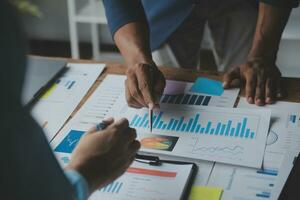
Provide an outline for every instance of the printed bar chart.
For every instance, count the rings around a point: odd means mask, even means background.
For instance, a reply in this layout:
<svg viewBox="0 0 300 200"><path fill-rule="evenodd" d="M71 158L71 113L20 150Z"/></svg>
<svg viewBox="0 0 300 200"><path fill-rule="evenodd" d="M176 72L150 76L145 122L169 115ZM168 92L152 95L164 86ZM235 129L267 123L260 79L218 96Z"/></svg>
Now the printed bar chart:
<svg viewBox="0 0 300 200"><path fill-rule="evenodd" d="M210 99L211 101L211 96L202 95L192 94L185 94L175 95L171 95L163 94L161 98L161 103L175 104L192 105L201 105L205 106L209 105Z"/></svg>
<svg viewBox="0 0 300 200"><path fill-rule="evenodd" d="M171 118L168 120L163 120L164 112L159 112L157 115L153 114L153 129L170 131L181 132L196 134L213 135L217 136L232 137L236 137L250 139L255 139L255 132L248 127L248 118L246 117L242 118L241 121L236 122L236 126L233 125L233 120L227 120L227 123L209 121L205 124L199 123L200 118L200 114L196 114L186 120L184 116L180 116L179 118ZM137 128L148 128L148 113L145 113L143 116L136 114L134 116L130 122L130 126Z"/></svg>
<svg viewBox="0 0 300 200"><path fill-rule="evenodd" d="M123 184L124 183L117 181L115 181L110 184L98 190L101 192L108 193L118 194L122 188Z"/></svg>

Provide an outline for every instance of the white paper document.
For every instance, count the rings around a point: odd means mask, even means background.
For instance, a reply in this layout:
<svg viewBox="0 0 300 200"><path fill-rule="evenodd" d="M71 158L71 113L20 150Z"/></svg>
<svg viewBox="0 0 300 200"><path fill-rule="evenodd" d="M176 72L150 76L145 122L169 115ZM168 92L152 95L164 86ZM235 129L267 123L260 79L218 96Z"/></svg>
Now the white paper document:
<svg viewBox="0 0 300 200"><path fill-rule="evenodd" d="M246 196L250 200L270 199L275 200L279 194L291 169L293 157L300 149L300 107L298 103L282 102L277 102L273 105L267 105L263 108L271 109L272 113L271 118L270 128L267 140L266 150L263 165L263 169L258 170L221 164L216 164L214 168L208 184L210 186L220 187L224 189L222 200L229 200L233 199L240 200L244 200ZM238 107L256 109L257 106L249 104L246 102L245 98L241 98Z"/></svg>
<svg viewBox="0 0 300 200"><path fill-rule="evenodd" d="M168 155L191 158L227 163L237 165L260 168L262 164L269 125L270 116L271 114L269 110L261 110L211 107L205 106L201 107L182 105L183 106L167 105L161 105L160 110L155 112L153 116L153 129L152 133L149 132L148 121L148 109L135 109L126 107L112 111L115 115L125 117L129 120L130 126L137 129L138 138L142 145L141 151Z"/></svg>
<svg viewBox="0 0 300 200"><path fill-rule="evenodd" d="M217 95L212 95L213 91L208 94L198 92L196 93L190 90L192 89L194 83L188 82L169 80L167 80L165 89L160 102L162 104L169 104L186 105L205 106L228 107L233 107L236 101L237 97L239 93L239 88L233 88L225 90L222 88L221 94Z"/></svg>
<svg viewBox="0 0 300 200"><path fill-rule="evenodd" d="M271 199L278 199L279 196L290 174L290 173L294 166L294 162L298 155L299 155L299 151L287 151L283 160L281 167L280 167L278 176L274 185L275 185L273 190L271 194Z"/></svg>
<svg viewBox="0 0 300 200"><path fill-rule="evenodd" d="M188 185L192 170L192 164L182 165L177 165L165 163L159 166L151 166L151 165L134 161L122 176L106 186L95 191L89 198L91 200L142 200L179 200L185 194L185 190ZM58 143L55 148L55 154L63 168L69 161L70 159L70 153L61 152L69 148L66 147L67 143Z"/></svg>
<svg viewBox="0 0 300 200"><path fill-rule="evenodd" d="M34 106L31 112L33 116L44 130L48 140L52 140L54 136L60 129L67 120L71 114L75 109L85 95L101 73L104 70L105 66L104 64L79 64L69 63L68 65L69 69L63 76L58 78L56 81L45 93L37 102Z"/></svg>
<svg viewBox="0 0 300 200"><path fill-rule="evenodd" d="M223 108L204 106L194 106L165 104L161 105L161 110L155 113L153 123L153 133L149 134L147 109L133 109L128 107L125 99L123 82L125 78L124 76L108 76L69 123L61 130L57 137L58 141L72 136L75 131L84 132L94 125L100 122L106 116L112 116L117 118L126 117L129 121L131 126L137 129L138 137L142 144L141 151L160 154L221 162L258 168L261 168L265 148L266 138L269 126L270 113L266 110L242 110L230 108ZM255 145L255 149L251 148ZM105 112L105 116L102 113Z"/></svg>

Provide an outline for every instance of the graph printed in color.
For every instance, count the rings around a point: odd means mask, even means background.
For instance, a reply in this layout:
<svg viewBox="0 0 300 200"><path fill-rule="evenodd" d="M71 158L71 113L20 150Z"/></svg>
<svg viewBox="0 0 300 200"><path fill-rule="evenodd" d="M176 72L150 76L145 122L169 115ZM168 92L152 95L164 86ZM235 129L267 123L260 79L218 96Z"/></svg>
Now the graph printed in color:
<svg viewBox="0 0 300 200"><path fill-rule="evenodd" d="M292 114L288 116L288 120L287 127L290 128L296 128L300 127L300 116L298 115L297 115Z"/></svg>
<svg viewBox="0 0 300 200"><path fill-rule="evenodd" d="M71 80L60 79L58 80L45 92L41 98L44 99L46 99L55 92L58 88L59 87L64 89L71 90L74 86L76 82L77 81Z"/></svg>
<svg viewBox="0 0 300 200"><path fill-rule="evenodd" d="M200 118L200 114L197 114L188 119L183 116L179 118L172 118L168 121L164 121L163 119L164 112L161 112L157 115L153 115L153 129L180 132L184 132L196 134L213 135L217 136L236 137L251 139L255 138L255 132L248 127L248 119L249 118L245 117L240 121L236 123L236 126L233 126L233 120L229 120L225 123L218 122L214 124L211 120L204 124L199 123ZM139 116L137 113L130 122L130 126L140 128L148 128L148 112L142 116Z"/></svg>
<svg viewBox="0 0 300 200"><path fill-rule="evenodd" d="M66 136L54 150L55 152L68 153L72 153L72 152L76 146L82 136L83 136L84 132L84 131L75 130L71 130Z"/></svg>
<svg viewBox="0 0 300 200"><path fill-rule="evenodd" d="M65 88L70 90L74 85L76 82L77 81L71 80L66 80L60 79L56 81L56 84L59 85L60 84L64 86Z"/></svg>
<svg viewBox="0 0 300 200"><path fill-rule="evenodd" d="M211 96L200 95L194 94L185 94L175 95L171 95L164 94L161 98L161 103L177 104L190 105L200 105L207 106L209 103L211 99Z"/></svg>
<svg viewBox="0 0 300 200"><path fill-rule="evenodd" d="M123 182L115 181L106 186L98 190L101 192L106 193L117 194L121 191L123 184Z"/></svg>

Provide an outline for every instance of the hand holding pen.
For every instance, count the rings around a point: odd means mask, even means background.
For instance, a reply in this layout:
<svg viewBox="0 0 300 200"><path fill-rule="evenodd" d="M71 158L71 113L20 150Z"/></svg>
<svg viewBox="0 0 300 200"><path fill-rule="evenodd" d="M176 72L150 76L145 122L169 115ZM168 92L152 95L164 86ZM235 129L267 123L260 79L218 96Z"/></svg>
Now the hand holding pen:
<svg viewBox="0 0 300 200"><path fill-rule="evenodd" d="M78 171L87 181L90 193L101 187L102 187L111 182L123 174L133 161L137 152L140 147L140 143L136 139L136 133L135 129L130 128L127 119L121 119L116 122L111 118L102 122L87 132L80 140L73 153L67 169L72 169Z"/></svg>
<svg viewBox="0 0 300 200"><path fill-rule="evenodd" d="M157 67L154 63L140 63L129 67L126 73L127 77L125 84L125 89L126 99L129 106L136 108L149 107L150 106L156 107L159 103L159 96L161 96L165 87L165 79L161 71Z"/></svg>

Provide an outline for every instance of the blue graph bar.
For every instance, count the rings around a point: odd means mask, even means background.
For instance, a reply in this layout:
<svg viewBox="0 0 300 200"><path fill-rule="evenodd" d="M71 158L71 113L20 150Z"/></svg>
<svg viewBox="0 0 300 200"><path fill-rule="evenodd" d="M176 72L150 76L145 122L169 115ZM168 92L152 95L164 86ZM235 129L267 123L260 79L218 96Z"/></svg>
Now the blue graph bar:
<svg viewBox="0 0 300 200"><path fill-rule="evenodd" d="M160 121L158 126L157 129L161 129L163 124L163 121Z"/></svg>
<svg viewBox="0 0 300 200"><path fill-rule="evenodd" d="M221 128L220 136L221 135L223 135L225 130L226 125L224 123Z"/></svg>
<svg viewBox="0 0 300 200"><path fill-rule="evenodd" d="M75 83L75 81L72 81L70 85L69 84L68 89L71 89L72 87Z"/></svg>
<svg viewBox="0 0 300 200"><path fill-rule="evenodd" d="M154 129L154 122L156 122L156 120L157 116L153 116L152 119L152 123Z"/></svg>
<svg viewBox="0 0 300 200"><path fill-rule="evenodd" d="M174 120L173 126L171 128L172 131L175 131L176 125L177 127L178 120Z"/></svg>
<svg viewBox="0 0 300 200"><path fill-rule="evenodd" d="M186 132L189 132L191 126L193 121L193 119L192 117L189 121L188 126L187 124Z"/></svg>
<svg viewBox="0 0 300 200"><path fill-rule="evenodd" d="M118 183L117 182L113 182L113 183L108 185L106 193L107 192L111 192L111 190L113 187L114 186ZM112 192L113 192L113 191L112 190Z"/></svg>
<svg viewBox="0 0 300 200"><path fill-rule="evenodd" d="M201 126L199 123L196 128L196 133L199 133Z"/></svg>
<svg viewBox="0 0 300 200"><path fill-rule="evenodd" d="M135 122L138 117L138 115L135 115L130 124L131 127L133 124L135 124Z"/></svg>
<svg viewBox="0 0 300 200"><path fill-rule="evenodd" d="M232 121L230 119L227 124L226 131L225 132L225 136L228 136L229 134L229 133L231 126Z"/></svg>
<svg viewBox="0 0 300 200"><path fill-rule="evenodd" d="M218 135L221 127L221 123L219 122L217 125L217 126L216 130L215 135Z"/></svg>
<svg viewBox="0 0 300 200"><path fill-rule="evenodd" d="M243 137L245 133L245 130L247 122L247 118L244 118L242 124L241 134L240 137Z"/></svg>
<svg viewBox="0 0 300 200"><path fill-rule="evenodd" d="M199 120L199 116L201 115L197 114L194 120L191 130L191 132L194 132L197 124Z"/></svg>
<svg viewBox="0 0 300 200"><path fill-rule="evenodd" d="M248 138L250 133L250 129L248 129L247 128L245 137Z"/></svg>
<svg viewBox="0 0 300 200"><path fill-rule="evenodd" d="M120 182L114 181L116 182L113 182L106 186L98 190L105 193L111 193L118 194L120 191L123 185L123 184L124 183Z"/></svg>
<svg viewBox="0 0 300 200"><path fill-rule="evenodd" d="M208 122L205 132L205 134L208 134L211 126L212 122Z"/></svg>
<svg viewBox="0 0 300 200"><path fill-rule="evenodd" d="M277 176L278 175L278 171L277 170L267 169L259 169L261 170L257 170L258 175L259 174L263 174L273 176Z"/></svg>
<svg viewBox="0 0 300 200"><path fill-rule="evenodd" d="M142 125L143 125L147 118L148 114L145 114L142 120L139 125L140 128Z"/></svg>
<svg viewBox="0 0 300 200"><path fill-rule="evenodd" d="M118 188L119 184L121 183L118 182L117 181L112 189L112 193L115 193L117 188Z"/></svg>
<svg viewBox="0 0 300 200"><path fill-rule="evenodd" d="M241 124L242 123L238 123L237 125L236 134L235 132L235 137L238 137L239 135Z"/></svg>
<svg viewBox="0 0 300 200"><path fill-rule="evenodd" d="M203 126L200 131L201 134L203 134L205 130L205 128Z"/></svg>
<svg viewBox="0 0 300 200"><path fill-rule="evenodd" d="M184 123L181 129L181 131L184 131L186 126L186 123Z"/></svg>
<svg viewBox="0 0 300 200"><path fill-rule="evenodd" d="M140 117L138 117L134 125L134 126L138 126L139 123L142 118Z"/></svg>
<svg viewBox="0 0 300 200"><path fill-rule="evenodd" d="M148 118L145 122L143 127L146 128L148 127L149 122Z"/></svg>
<svg viewBox="0 0 300 200"><path fill-rule="evenodd" d="M167 130L170 130L174 120L172 117L167 127Z"/></svg>
<svg viewBox="0 0 300 200"><path fill-rule="evenodd" d="M198 133L202 134L229 137L238 137L246 139L251 139L255 138L255 131L250 129L247 124L248 124L248 118L246 117L242 118L241 120L236 122L230 119L226 121L220 122L216 122L208 121L206 125L201 124L200 114L198 113L186 119L184 116L169 118L169 120L163 119L163 112L159 112L158 114L153 116L153 127L154 129L170 131L183 132L187 132L196 134ZM148 117L148 113L141 115L136 114L130 122L130 126L133 126L141 128L147 128L149 122ZM191 94L189 98L192 98Z"/></svg>
<svg viewBox="0 0 300 200"><path fill-rule="evenodd" d="M153 127L153 128L157 128L156 127L158 124L162 116L163 112L160 112L158 116L154 122Z"/></svg>
<svg viewBox="0 0 300 200"><path fill-rule="evenodd" d="M234 136L235 128L232 128L230 134L231 137Z"/></svg>
<svg viewBox="0 0 300 200"><path fill-rule="evenodd" d="M179 131L181 126L182 126L182 125L184 118L185 117L181 117L177 127L176 126L176 131Z"/></svg>

